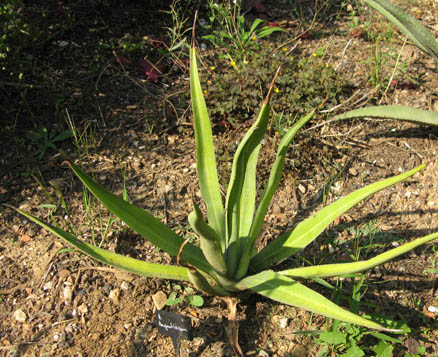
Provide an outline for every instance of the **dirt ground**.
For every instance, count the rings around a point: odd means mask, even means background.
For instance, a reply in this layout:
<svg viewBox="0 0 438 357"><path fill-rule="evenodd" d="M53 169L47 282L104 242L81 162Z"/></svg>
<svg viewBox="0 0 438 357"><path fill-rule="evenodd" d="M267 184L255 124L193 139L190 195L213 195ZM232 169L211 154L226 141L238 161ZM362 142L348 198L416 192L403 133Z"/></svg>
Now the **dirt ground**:
<svg viewBox="0 0 438 357"><path fill-rule="evenodd" d="M174 289L176 282L142 278L108 268L71 249L47 232L19 216L9 207L0 205L0 356L172 356L173 350L171 339L157 332L154 297L159 291L169 295ZM159 83L142 82L143 90L133 81L118 74L121 69L111 62L111 73L99 77L99 94L90 113L82 115L81 127L96 115L95 141L87 155L80 155L72 143L64 143L62 148L103 185L121 195L125 184L130 200L162 219L180 234L188 234L187 214L191 211L191 197L199 194L195 163L194 142L190 110L181 116L164 114L145 102L163 95L170 80L178 81L177 90L188 91L187 73L179 73ZM260 247L325 205L362 186L435 160L438 153L438 128L385 120L358 120L317 125L330 118L330 113L323 112L298 136L294 149L290 151L283 179L269 211ZM109 215L96 207L86 211L82 187L60 156L53 152L37 164L25 159L17 160L17 153L24 154L29 148L18 147L15 138L25 128L19 128L12 138L2 131L0 203L21 208L49 221L55 216L63 225L62 218L72 223L81 237L116 252L153 262L175 262L173 258L162 252L118 222L113 224L101 243ZM364 227L371 222L377 234L375 246L362 252L361 259L367 258L402 243L438 231L438 163L432 163L411 179L378 193L341 217L332 228L306 250L302 257L281 264L302 264L304 259L321 264L342 258L354 242L351 232L352 227ZM438 324L426 309L438 304L435 288L435 275L424 270L435 268L436 246L431 243L369 272L367 279L368 288L362 300L375 305L363 309L406 320L412 331L409 336L394 336L403 342L395 345L394 356L404 356L416 342L427 347L427 356L438 350ZM300 39L296 47L303 55L312 53L324 43L329 47L330 62L353 86L349 96L333 113L371 104L398 104L433 110L438 108L438 72L432 59L410 44L404 45L402 40L394 44L411 69L421 75L422 86L391 86L385 94L369 86L366 61L374 47L362 37L346 36L349 20L343 17L329 21L337 30L327 37ZM237 307L240 321L239 341L247 356L315 356L321 348L310 336L296 333L324 328L325 318L257 296L251 296ZM164 308L190 317L194 331L194 341L182 341L181 356L233 356L225 334L226 304L220 299L204 296L203 307L194 307L186 302ZM217 131L214 139L221 169L221 182L226 182L231 164L230 156L248 124L242 123L231 129ZM279 138L271 134L265 141L260 168L262 182L274 157ZM416 1L415 16L436 25L437 11L429 1ZM286 17L286 2L264 1L277 22L295 20L294 16ZM56 210L38 206L49 203L48 194L59 204ZM157 115L152 129L143 119L149 115ZM30 164L37 176L21 175ZM74 87L69 100L74 104L74 92L83 90ZM313 284L323 294L330 297L330 292ZM89 218L100 211L102 227L98 218ZM91 234L90 224L93 220L95 236ZM98 113L108 120L102 125ZM345 281L345 290L351 289L351 283ZM38 177L45 183L41 186L34 177ZM317 23L316 28L330 25Z"/></svg>

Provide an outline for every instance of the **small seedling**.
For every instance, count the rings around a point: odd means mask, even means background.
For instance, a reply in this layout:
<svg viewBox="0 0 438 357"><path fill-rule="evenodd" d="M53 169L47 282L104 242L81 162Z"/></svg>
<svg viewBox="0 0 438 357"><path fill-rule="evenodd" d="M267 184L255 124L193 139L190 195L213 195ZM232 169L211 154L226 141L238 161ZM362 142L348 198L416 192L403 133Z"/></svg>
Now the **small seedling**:
<svg viewBox="0 0 438 357"><path fill-rule="evenodd" d="M72 133L70 130L66 130L58 134L54 129L50 131L43 125L39 125L35 131L27 134L26 137L31 141L32 145L36 147L35 156L37 160L41 160L46 154L49 149L57 150L55 143L64 141L72 137Z"/></svg>
<svg viewBox="0 0 438 357"><path fill-rule="evenodd" d="M199 295L195 295L194 289L189 287L183 287L179 284L173 285L173 290L170 294L165 305L172 306L185 302L187 302L189 305L199 307L204 305L204 299Z"/></svg>

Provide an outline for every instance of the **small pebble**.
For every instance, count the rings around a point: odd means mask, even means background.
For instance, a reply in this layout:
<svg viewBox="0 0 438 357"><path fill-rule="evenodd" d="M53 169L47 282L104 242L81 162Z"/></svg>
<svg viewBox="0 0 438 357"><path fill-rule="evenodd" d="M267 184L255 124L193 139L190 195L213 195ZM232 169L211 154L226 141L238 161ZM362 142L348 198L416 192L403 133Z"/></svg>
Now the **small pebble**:
<svg viewBox="0 0 438 357"><path fill-rule="evenodd" d="M117 287L116 289L111 290L109 294L109 299L110 299L116 304L120 303L119 302L119 299L120 291Z"/></svg>
<svg viewBox="0 0 438 357"><path fill-rule="evenodd" d="M125 281L124 280L121 284L121 288L126 291L127 290L129 289L129 283Z"/></svg>
<svg viewBox="0 0 438 357"><path fill-rule="evenodd" d="M307 193L306 192L306 187L304 185L300 184L298 186L299 191L303 194Z"/></svg>
<svg viewBox="0 0 438 357"><path fill-rule="evenodd" d="M77 311L80 316L83 316L87 314L88 312L88 306L84 303L79 306L78 305Z"/></svg>
<svg viewBox="0 0 438 357"><path fill-rule="evenodd" d="M68 285L64 287L63 293L64 301L65 305L69 305L71 303L72 299L72 287L69 285Z"/></svg>
<svg viewBox="0 0 438 357"><path fill-rule="evenodd" d="M152 299L157 310L161 310L165 305L167 300L167 296L164 292L160 291L159 291L153 295L152 298Z"/></svg>
<svg viewBox="0 0 438 357"><path fill-rule="evenodd" d="M27 317L26 313L20 309L19 309L14 312L14 317L17 322L24 323L26 321Z"/></svg>
<svg viewBox="0 0 438 357"><path fill-rule="evenodd" d="M283 318L281 319L280 320L280 327L282 328L286 328L288 324L288 318Z"/></svg>
<svg viewBox="0 0 438 357"><path fill-rule="evenodd" d="M428 311L434 313L438 313L438 307L433 306L429 306L427 309Z"/></svg>
<svg viewBox="0 0 438 357"><path fill-rule="evenodd" d="M53 287L53 283L52 281L48 281L48 282L44 284L43 289L45 291L51 290Z"/></svg>

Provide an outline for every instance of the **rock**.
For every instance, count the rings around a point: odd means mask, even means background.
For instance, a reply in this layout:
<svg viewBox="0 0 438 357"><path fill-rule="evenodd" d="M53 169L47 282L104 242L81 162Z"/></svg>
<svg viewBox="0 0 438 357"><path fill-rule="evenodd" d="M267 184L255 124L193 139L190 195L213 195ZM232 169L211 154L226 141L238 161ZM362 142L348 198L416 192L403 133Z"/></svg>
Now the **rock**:
<svg viewBox="0 0 438 357"><path fill-rule="evenodd" d="M109 299L110 299L116 304L118 304L119 303L120 289L116 288L116 289L111 290L109 294Z"/></svg>
<svg viewBox="0 0 438 357"><path fill-rule="evenodd" d="M17 322L24 323L26 321L27 317L26 313L23 310L19 309L15 311L13 316Z"/></svg>
<svg viewBox="0 0 438 357"><path fill-rule="evenodd" d="M160 291L159 291L151 297L157 310L161 310L164 307L167 300L167 296L164 292Z"/></svg>
<svg viewBox="0 0 438 357"><path fill-rule="evenodd" d="M65 305L70 305L70 304L72 300L72 287L69 285L68 285L64 287L63 294L64 301Z"/></svg>
<svg viewBox="0 0 438 357"><path fill-rule="evenodd" d="M127 281L123 281L121 284L121 288L126 291L127 290L129 289L129 283Z"/></svg>
<svg viewBox="0 0 438 357"><path fill-rule="evenodd" d="M288 324L289 319L287 318L283 318L279 320L280 324L281 329L282 328L286 328Z"/></svg>
<svg viewBox="0 0 438 357"><path fill-rule="evenodd" d="M77 311L79 315L79 316L83 316L87 314L88 312L88 306L84 303L82 303L79 307L78 305Z"/></svg>

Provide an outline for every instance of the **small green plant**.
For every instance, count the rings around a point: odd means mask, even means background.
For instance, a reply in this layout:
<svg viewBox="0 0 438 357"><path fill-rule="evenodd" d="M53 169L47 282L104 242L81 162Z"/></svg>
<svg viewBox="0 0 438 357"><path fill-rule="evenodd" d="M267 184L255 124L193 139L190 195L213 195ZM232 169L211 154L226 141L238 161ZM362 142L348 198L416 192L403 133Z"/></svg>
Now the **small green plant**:
<svg viewBox="0 0 438 357"><path fill-rule="evenodd" d="M387 78L386 77L383 71L383 67L387 62L389 55L386 50L382 47L382 43L381 36L377 35L375 42L374 53L372 53L370 57L364 63L368 64L369 70L369 76L368 83L373 87L384 87L384 83Z"/></svg>
<svg viewBox="0 0 438 357"><path fill-rule="evenodd" d="M158 247L175 257L182 266L150 263L115 253L85 242L59 227L48 224L31 214L17 209L22 214L91 257L106 264L143 276L191 282L197 289L208 294L224 297L228 303L229 317L235 321L236 305L241 294L251 291L276 301L311 311L335 319L373 329L388 331L398 330L382 321L377 322L344 309L302 283L302 279L317 279L361 272L388 261L438 237L438 233L419 238L367 260L355 262L298 267L277 271L272 270L272 266L299 252L310 244L340 215L363 200L384 189L410 177L428 165L423 164L406 172L363 187L330 204L269 243L258 252L257 244L272 197L279 186L288 148L302 127L315 116L315 110L297 121L282 138L265 187L257 201L256 183L258 154L270 119L270 99L275 87L275 75L257 118L240 143L234 157L230 179L224 205L218 178L211 126L199 78L195 47L191 48L190 83L196 147L197 168L201 194L206 208L206 219L199 203L193 202L193 210L188 217L189 224L199 237L200 248L190 243L149 213L106 190L70 160L69 165L82 182L106 207L130 227ZM241 351L235 334L230 334L230 341L236 350ZM230 326L236 326L232 320Z"/></svg>
<svg viewBox="0 0 438 357"><path fill-rule="evenodd" d="M370 330L354 324L328 319L324 330L319 332L315 333L315 342L321 345L317 357L330 356L334 353L352 357L368 355L373 352L379 357L391 356L393 348L392 343L401 343L401 341L380 332ZM333 290L333 300L338 303L342 299L348 299L350 310L358 314L361 303L361 300L368 288L366 281L366 274L362 273L357 274L348 274L341 276L345 279L351 279L352 283L352 291L350 296L343 295L343 280L338 280L336 287L331 287ZM400 331L400 333L409 333L410 330L405 321L395 321L393 318L375 314L373 316L374 320L385 321L385 325L390 326ZM358 254L351 257L356 261L359 259ZM359 236L353 240L360 241ZM360 243L355 243L356 248ZM376 308L370 304L366 305ZM359 251L362 249L355 249Z"/></svg>
<svg viewBox="0 0 438 357"><path fill-rule="evenodd" d="M241 13L240 2L236 0L233 5L229 4L225 5L218 2L214 2L210 0L209 5L210 12L209 23L202 22L201 26L210 33L201 38L207 40L217 48L221 48L225 53L222 57L228 59L235 67L237 63L248 63L253 51L261 48L257 41L272 34L272 33L284 30L275 25L270 25L267 21L260 19L256 19L247 30L246 28L245 19Z"/></svg>
<svg viewBox="0 0 438 357"><path fill-rule="evenodd" d="M26 136L31 142L34 147L35 145L35 158L40 161L46 154L49 149L57 150L56 143L64 141L72 137L72 132L69 130L65 130L58 134L54 128L50 132L44 125L40 124L35 131L27 134Z"/></svg>
<svg viewBox="0 0 438 357"><path fill-rule="evenodd" d="M324 55L324 50L320 49L309 56L300 59L289 55L287 47L275 52L275 56L269 54L275 50L269 43L255 53L250 62L237 71L221 70L221 68L226 68L227 64L212 66L201 73L201 77L206 84L205 89L206 99L210 105L209 110L214 125L225 122L231 125L248 120L256 115L255 109L264 96L263 90L268 84L277 68L281 65L282 70L277 79L274 90L277 95L272 98L272 105L278 113L284 112L283 117L275 122L275 129L283 134L290 128L293 123L319 105L325 100L331 105L337 105L341 100L346 83L328 62ZM265 61L268 56L270 61Z"/></svg>
<svg viewBox="0 0 438 357"><path fill-rule="evenodd" d="M190 287L183 287L178 284L173 285L173 291L169 295L165 305L172 306L186 302L190 305L196 307L201 307L204 303L204 298L200 295L196 295L194 289Z"/></svg>

